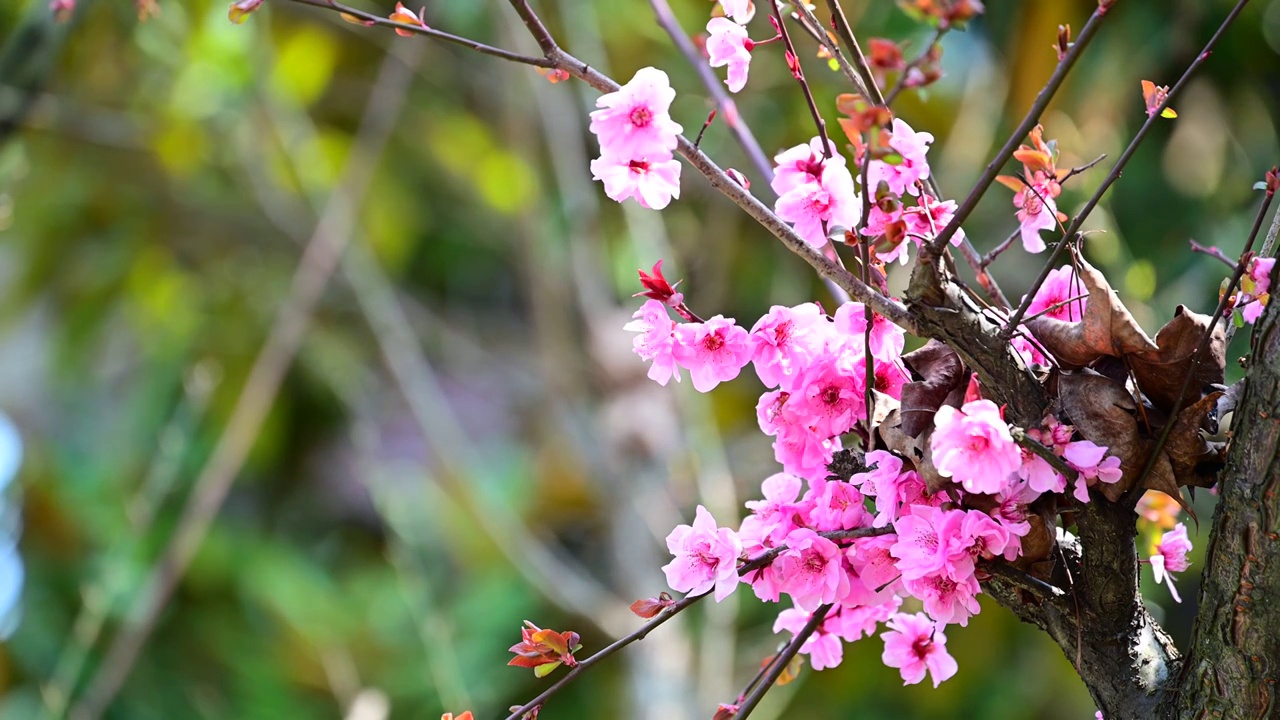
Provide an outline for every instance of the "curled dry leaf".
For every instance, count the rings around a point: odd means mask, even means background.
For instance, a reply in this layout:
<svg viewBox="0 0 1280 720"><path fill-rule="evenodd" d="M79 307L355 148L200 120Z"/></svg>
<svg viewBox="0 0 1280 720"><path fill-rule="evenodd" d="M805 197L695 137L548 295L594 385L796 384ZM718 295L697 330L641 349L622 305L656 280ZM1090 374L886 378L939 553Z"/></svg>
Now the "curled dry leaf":
<svg viewBox="0 0 1280 720"><path fill-rule="evenodd" d="M1139 425L1136 416L1137 404L1122 384L1089 370L1077 372L1065 372L1059 377L1058 386L1062 408L1069 421L1085 439L1109 448L1111 454L1120 458L1123 475L1122 480L1107 487L1117 489L1117 497L1132 487L1146 460L1139 434Z"/></svg>
<svg viewBox="0 0 1280 720"><path fill-rule="evenodd" d="M918 379L903 386L901 397L901 430L914 439L933 425L933 417L952 392L963 385L966 378L963 365L956 353L945 344L936 340L931 340L924 346L901 357Z"/></svg>
<svg viewBox="0 0 1280 720"><path fill-rule="evenodd" d="M1218 472L1224 464L1224 444L1208 442L1201 433L1210 414L1215 411L1217 403L1223 392L1215 391L1180 412L1170 433L1164 449L1168 456L1178 486L1210 487L1216 482Z"/></svg>
<svg viewBox="0 0 1280 720"><path fill-rule="evenodd" d="M1067 322L1048 317L1034 318L1026 324L1033 334L1064 367L1077 368L1083 367L1103 356L1121 357L1137 352L1155 352L1159 349L1138 324L1111 287L1101 272L1077 255L1080 271L1079 276L1087 291L1088 298L1084 316L1080 322Z"/></svg>
<svg viewBox="0 0 1280 720"><path fill-rule="evenodd" d="M929 440L932 434L932 422L927 431L923 432L917 437L912 437L903 431L900 411L894 411L887 416L884 422L878 426L878 432L886 448L913 464L917 472L926 485L930 495L952 485L952 481L948 478L941 476L932 462L932 454L929 450Z"/></svg>
<svg viewBox="0 0 1280 720"><path fill-rule="evenodd" d="M1155 340L1158 349L1153 352L1140 352L1130 355L1128 359L1138 386L1154 405L1168 413L1178 404L1178 394L1187 375L1193 368L1193 354L1210 326L1213 318L1179 305L1173 318L1157 334ZM1180 405L1188 407L1202 397L1205 386L1223 383L1226 363L1225 333L1221 324L1215 324L1214 332L1195 369L1195 374Z"/></svg>

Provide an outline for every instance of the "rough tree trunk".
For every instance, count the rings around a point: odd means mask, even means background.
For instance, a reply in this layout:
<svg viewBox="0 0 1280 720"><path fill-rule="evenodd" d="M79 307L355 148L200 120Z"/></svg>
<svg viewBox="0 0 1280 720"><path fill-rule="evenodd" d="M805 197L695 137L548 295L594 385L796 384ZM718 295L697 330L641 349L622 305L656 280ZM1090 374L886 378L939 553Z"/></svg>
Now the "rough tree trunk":
<svg viewBox="0 0 1280 720"><path fill-rule="evenodd" d="M1219 497L1203 577L1198 617L1182 671L1179 691L1165 702L1165 716L1181 718L1280 718L1277 683L1280 679L1280 308L1272 302L1255 330L1247 383L1233 422L1234 434L1227 465L1219 481Z"/></svg>

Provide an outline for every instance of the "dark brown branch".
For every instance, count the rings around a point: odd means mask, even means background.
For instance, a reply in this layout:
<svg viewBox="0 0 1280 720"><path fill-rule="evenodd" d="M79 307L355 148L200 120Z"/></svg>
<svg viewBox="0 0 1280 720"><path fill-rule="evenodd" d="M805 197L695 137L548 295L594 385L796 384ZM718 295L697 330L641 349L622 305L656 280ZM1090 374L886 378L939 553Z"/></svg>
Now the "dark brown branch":
<svg viewBox="0 0 1280 720"><path fill-rule="evenodd" d="M785 18L781 15L781 11L777 2L769 1L790 62L794 62L794 66L791 70L794 77L800 85L802 90L822 143L824 156L829 159L832 155L831 143L827 133L826 124L820 113L798 56L787 29Z"/></svg>
<svg viewBox="0 0 1280 720"><path fill-rule="evenodd" d="M1163 103L1152 111L1102 183L1064 232L1064 240L1074 237L1086 219L1115 181L1119 179L1124 168L1152 127L1160 120L1162 112L1186 84L1194 72L1208 57L1226 30L1249 1L1239 0L1203 49L1168 93ZM1059 242L1023 301L1010 319L1005 331L1006 336L1020 323L1036 292L1054 268L1068 242ZM1083 40L1090 29L1087 25L1079 41ZM1095 22L1091 17L1090 24Z"/></svg>
<svg viewBox="0 0 1280 720"><path fill-rule="evenodd" d="M843 43L849 47L855 66L863 81L863 90L867 97L877 105L885 106L884 98L871 72L865 56L860 47L853 32L842 7L838 0L827 0L827 5L831 15L833 27Z"/></svg>
<svg viewBox="0 0 1280 720"><path fill-rule="evenodd" d="M343 4L334 0L287 0L295 3L334 10L359 19L369 26L381 26L412 33L458 45L482 54L521 64L545 68L553 68L555 63L544 57L533 57L495 47L466 38L432 28L396 22Z"/></svg>
<svg viewBox="0 0 1280 720"><path fill-rule="evenodd" d="M512 711L506 720L518 720L556 694L591 667L629 645L644 638L653 630L711 593L709 591L698 595L688 595L662 611L659 615L635 631L619 639L587 658L581 661L555 683L529 702ZM895 531L892 527L880 528L862 528L851 530L823 532L820 536L834 541L890 534ZM786 550L786 546L777 546L738 567L738 576L744 576L769 564Z"/></svg>
<svg viewBox="0 0 1280 720"><path fill-rule="evenodd" d="M939 25L928 44L926 44L925 49L920 53L904 67L895 83L885 97L883 103L890 107L902 91L906 89L906 83L912 70L918 68L928 57L933 47L939 44L950 29L949 25Z"/></svg>
<svg viewBox="0 0 1280 720"><path fill-rule="evenodd" d="M783 671L787 667L803 645L825 619L833 605L827 604L818 608L808 622L779 655L775 660L768 672L739 706L738 712L734 716L736 720L745 720L758 705L767 691L775 684Z"/></svg>
<svg viewBox="0 0 1280 720"><path fill-rule="evenodd" d="M1213 338L1214 330L1219 320L1223 318L1226 306L1230 302L1252 254L1252 249L1262 225L1270 209L1274 197L1274 193L1268 192L1257 214L1244 249L1232 275L1206 330L1191 356L1191 366L1187 372L1165 425L1147 462L1135 483L1135 487L1142 487L1143 483L1154 467L1169 437L1184 403L1192 378L1196 376L1205 351Z"/></svg>
<svg viewBox="0 0 1280 720"><path fill-rule="evenodd" d="M933 247L939 252L951 239L976 207L1006 163L1039 121L1040 117L1063 83L1067 75L1096 33L1108 11L1100 6L1090 17L1074 44L1058 64L1046 85L1042 88L1025 117L986 168L965 199L958 208L952 220L933 242Z"/></svg>

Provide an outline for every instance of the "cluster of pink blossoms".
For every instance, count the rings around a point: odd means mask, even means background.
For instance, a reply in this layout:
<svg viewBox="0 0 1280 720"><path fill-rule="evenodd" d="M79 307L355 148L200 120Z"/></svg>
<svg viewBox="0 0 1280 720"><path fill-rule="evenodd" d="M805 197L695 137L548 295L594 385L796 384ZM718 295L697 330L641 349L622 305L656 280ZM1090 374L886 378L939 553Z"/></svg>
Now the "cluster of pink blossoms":
<svg viewBox="0 0 1280 720"><path fill-rule="evenodd" d="M907 263L908 239L918 246L939 234L953 219L957 206L954 200L942 201L926 192L924 181L931 177L926 155L934 137L931 133L914 131L905 121L895 118L887 135L887 146L893 152L882 159L871 159L868 165L868 184L873 198L863 234L875 242L876 254L881 261ZM959 245L965 236L960 230L952 238L952 245Z"/></svg>
<svg viewBox="0 0 1280 720"><path fill-rule="evenodd" d="M946 649L945 625L965 625L977 611L983 561L1016 560L1031 526L1029 505L1044 493L1067 493L1070 481L1048 461L1016 444L1000 409L972 385L960 407L945 405L935 414L927 448L938 475L956 483L949 491L932 493L910 460L880 449L865 455L866 470L845 478L829 477L828 467L843 440L866 416L866 360L870 355L877 397L900 399L903 385L913 379L902 359L905 332L874 314L868 334L865 307L856 303L844 304L831 317L814 302L793 307L775 306L748 331L722 316L699 322L683 304L683 297L656 270L644 279L648 298L627 328L636 332L635 352L651 362L650 377L663 384L687 369L697 389L704 392L738 375L750 363L767 389L757 405L759 426L774 439L775 457L785 470L762 482L762 499L746 503L749 513L736 531L721 526L700 506L694 524L679 526L667 539L674 558L663 570L672 589L693 594L712 592L721 601L743 582L761 599L773 603L788 595L793 608L780 612L774 631L798 632L820 607L833 606L801 650L818 670L840 663L844 643L873 635L878 624L885 623L885 661L912 684L931 674L936 685L957 671ZM1043 427L1025 431L1075 471L1074 497L1087 503L1091 486L1120 480L1120 461L1101 446L1074 438L1074 429L1048 417ZM1077 317L1082 310L1071 294L1074 275L1059 271L1035 302L1064 317ZM770 553L771 561L739 576L740 562ZM903 602L915 603L923 613L902 613ZM867 529L852 541L838 533ZM1176 559L1160 568L1181 569Z"/></svg>
<svg viewBox="0 0 1280 720"><path fill-rule="evenodd" d="M602 155L590 164L594 179L602 181L608 196L619 203L633 197L645 208L664 209L673 198L679 198L680 163L672 157L683 127L672 120L668 111L676 95L665 72L648 66L638 71L629 82L617 91L603 95L597 101L598 110L591 112L590 130L598 137Z"/></svg>

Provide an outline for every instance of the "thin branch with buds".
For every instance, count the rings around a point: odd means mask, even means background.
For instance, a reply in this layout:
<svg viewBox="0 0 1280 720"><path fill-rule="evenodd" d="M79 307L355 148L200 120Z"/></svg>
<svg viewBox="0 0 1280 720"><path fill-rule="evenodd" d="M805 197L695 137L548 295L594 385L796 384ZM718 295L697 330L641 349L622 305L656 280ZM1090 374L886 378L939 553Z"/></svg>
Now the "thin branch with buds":
<svg viewBox="0 0 1280 720"><path fill-rule="evenodd" d="M1135 482L1135 488L1141 488L1144 481L1154 468L1167 442L1181 410L1192 379L1196 376L1205 351L1212 340L1215 327L1222 318L1252 255L1252 249L1275 197L1273 192L1268 191L1256 216L1244 249L1209 324L1191 356L1191 365L1187 371L1166 423L1142 471Z"/></svg>
<svg viewBox="0 0 1280 720"><path fill-rule="evenodd" d="M587 658L581 661L555 683L533 699L512 711L506 720L518 720L548 700L591 667L629 645L644 638L653 630L702 599L710 595L712 590L698 595L688 595L665 609L660 614L632 633L614 642ZM879 528L864 528L818 533L822 537L835 541L878 536L895 532L893 527ZM738 576L744 576L769 564L788 548L784 545L768 550L738 568Z"/></svg>
<svg viewBox="0 0 1280 720"><path fill-rule="evenodd" d="M934 251L939 251L948 243L975 208L995 180L1003 167L1035 126L1078 59L1095 35L1108 11L1100 5L1089 18L1079 36L1058 64L1050 79L1038 94L1023 120L988 165L965 199L959 206L952 220L933 242Z"/></svg>
<svg viewBox="0 0 1280 720"><path fill-rule="evenodd" d="M1124 168L1150 130L1161 117L1162 112L1187 83L1194 72L1209 56L1224 33L1250 0L1239 0L1203 49L1192 62L1158 107L1148 113L1148 117L1102 183L1064 232L1064 240L1075 237L1089 214L1093 211L1114 182L1118 180ZM1045 282L1069 242L1059 242L1049 257L1036 280L1006 326L1004 333L1007 338L1021 321L1040 286ZM1090 30L1087 24L1080 38L1072 48L1072 53L1085 39ZM1095 24L1092 17L1089 25Z"/></svg>
<svg viewBox="0 0 1280 720"><path fill-rule="evenodd" d="M649 0L659 23L670 37L677 49L695 71L718 108L723 119L759 175L767 182L773 176L773 167L746 122L742 119L735 102L679 24L667 0Z"/></svg>
<svg viewBox="0 0 1280 720"><path fill-rule="evenodd" d="M770 0L777 27L786 49L789 65L795 63L791 68L792 74L799 83L822 142L824 156L829 159L832 155L831 144L827 131L825 121L822 117L808 83L802 66L786 26L786 20L782 15L778 3Z"/></svg>
<svg viewBox="0 0 1280 720"><path fill-rule="evenodd" d="M950 29L949 25L939 25L928 45L926 43L925 49L904 67L894 85L885 96L884 101L885 106L891 106L902 91L906 89L911 71L919 67L928 57L934 46L938 45Z"/></svg>
<svg viewBox="0 0 1280 720"><path fill-rule="evenodd" d="M791 662L803 645L822 623L832 608L830 603L818 608L807 623L778 656L766 674L742 703L734 717L738 720L745 720L754 710L767 692L777 681L783 671Z"/></svg>

